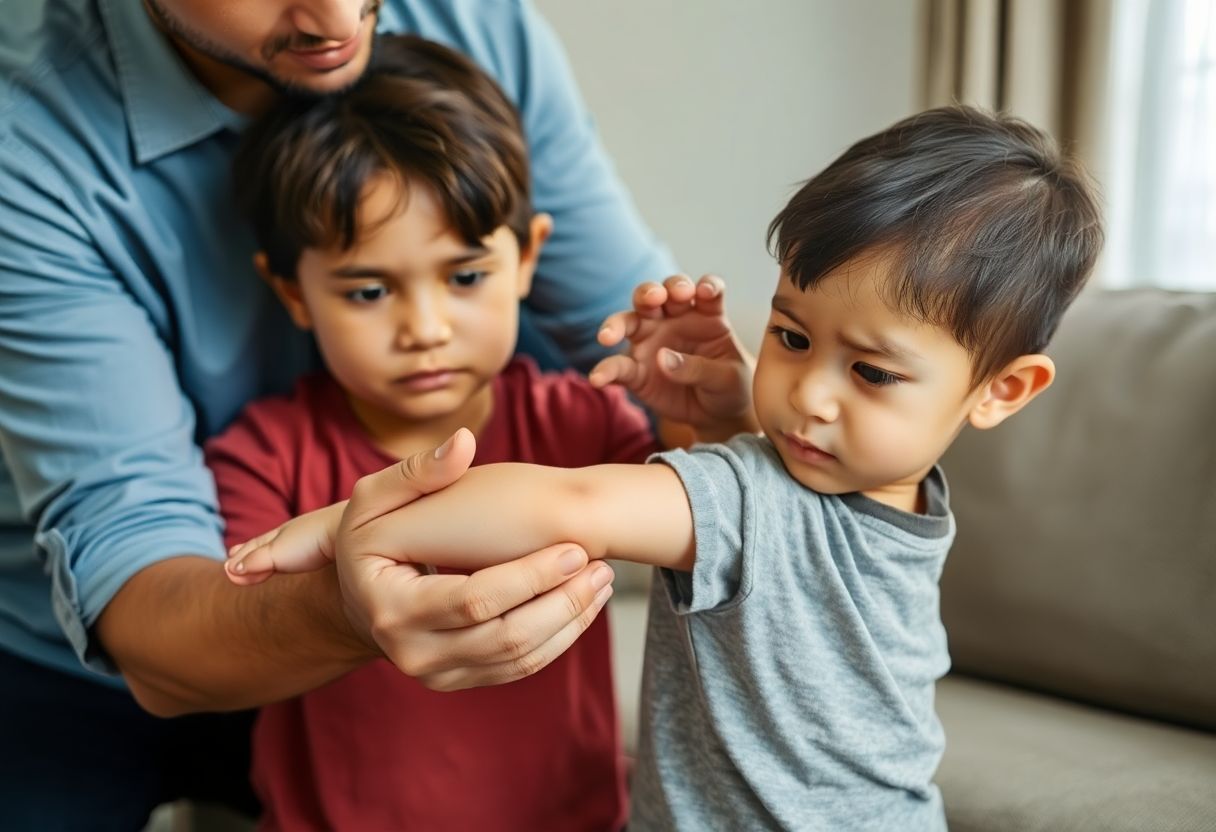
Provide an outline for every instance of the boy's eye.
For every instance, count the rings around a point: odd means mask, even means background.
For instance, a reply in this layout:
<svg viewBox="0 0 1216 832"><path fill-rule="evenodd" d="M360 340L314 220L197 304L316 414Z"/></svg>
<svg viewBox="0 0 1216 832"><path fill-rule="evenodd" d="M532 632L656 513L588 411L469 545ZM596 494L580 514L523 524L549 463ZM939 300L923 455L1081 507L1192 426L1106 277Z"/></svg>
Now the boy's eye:
<svg viewBox="0 0 1216 832"><path fill-rule="evenodd" d="M487 272L483 271L464 271L455 273L451 276L450 281L453 285L463 288L470 288L477 285L485 279Z"/></svg>
<svg viewBox="0 0 1216 832"><path fill-rule="evenodd" d="M346 293L345 297L350 300L356 303L363 304L372 303L384 297L387 293L387 288L379 284L370 284Z"/></svg>
<svg viewBox="0 0 1216 832"><path fill-rule="evenodd" d="M783 327L775 326L770 326L769 331L777 336L784 347L792 351L804 351L810 348L810 341L806 336L792 330Z"/></svg>
<svg viewBox="0 0 1216 832"><path fill-rule="evenodd" d="M854 365L855 372L867 383L876 387L889 385L897 383L902 380L900 377L871 365L862 363L858 363Z"/></svg>

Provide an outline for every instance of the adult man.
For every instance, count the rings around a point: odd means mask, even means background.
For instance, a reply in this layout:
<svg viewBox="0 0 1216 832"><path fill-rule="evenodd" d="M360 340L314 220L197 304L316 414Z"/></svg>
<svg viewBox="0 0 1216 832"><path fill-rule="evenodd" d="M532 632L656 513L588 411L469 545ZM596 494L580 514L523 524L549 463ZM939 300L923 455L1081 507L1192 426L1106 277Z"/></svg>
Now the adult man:
<svg viewBox="0 0 1216 832"><path fill-rule="evenodd" d="M211 758L243 743L245 722L203 717L158 722L135 707L115 669L143 708L161 716L245 708L310 689L380 654L433 687L446 689L510 681L546 665L597 615L611 571L562 545L472 577L420 576L409 567L340 584L333 570L243 591L230 586L213 561L222 554L211 479L200 461L197 443L227 423L247 399L286 387L312 360L310 346L295 333L250 270L253 240L229 206L228 165L244 120L286 90L311 94L336 92L358 80L373 49L373 30L410 31L459 47L492 72L521 109L533 159L535 202L555 217L555 231L537 273L528 316L534 352L558 351L584 368L600 355L594 339L598 321L624 303L637 280L671 272L669 258L645 230L612 173L552 33L525 2L461 0L254 0L225 4L196 0L39 0L6 10L0 49L0 661L6 679L0 703L0 815L9 827L137 826L155 802L182 794L230 799L244 781L242 762ZM409 468L401 487L408 495L447 484L442 461Z"/></svg>

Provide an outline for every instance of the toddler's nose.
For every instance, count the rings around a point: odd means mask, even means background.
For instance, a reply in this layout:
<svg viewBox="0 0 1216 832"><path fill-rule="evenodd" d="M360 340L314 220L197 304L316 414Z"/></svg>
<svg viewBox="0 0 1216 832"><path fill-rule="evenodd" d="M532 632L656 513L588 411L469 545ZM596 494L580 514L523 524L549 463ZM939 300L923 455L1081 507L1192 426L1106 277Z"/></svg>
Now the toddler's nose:
<svg viewBox="0 0 1216 832"><path fill-rule="evenodd" d="M831 384L817 375L807 375L798 381L791 393L790 402L794 409L802 415L823 422L834 422L839 416L839 400Z"/></svg>

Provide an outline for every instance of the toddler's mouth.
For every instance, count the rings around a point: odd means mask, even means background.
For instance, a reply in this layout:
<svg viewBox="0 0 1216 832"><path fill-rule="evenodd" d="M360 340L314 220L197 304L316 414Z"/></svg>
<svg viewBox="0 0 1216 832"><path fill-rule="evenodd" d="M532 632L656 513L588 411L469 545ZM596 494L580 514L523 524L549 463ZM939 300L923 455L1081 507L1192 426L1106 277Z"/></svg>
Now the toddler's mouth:
<svg viewBox="0 0 1216 832"><path fill-rule="evenodd" d="M820 464L837 460L835 456L812 443L794 434L786 432L782 434L792 454L801 461L813 464Z"/></svg>

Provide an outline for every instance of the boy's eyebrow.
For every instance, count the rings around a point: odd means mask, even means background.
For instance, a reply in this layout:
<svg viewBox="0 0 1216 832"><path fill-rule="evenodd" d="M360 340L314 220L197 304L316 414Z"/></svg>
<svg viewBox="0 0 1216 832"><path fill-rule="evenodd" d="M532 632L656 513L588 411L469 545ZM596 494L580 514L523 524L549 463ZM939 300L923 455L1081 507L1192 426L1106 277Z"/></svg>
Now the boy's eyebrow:
<svg viewBox="0 0 1216 832"><path fill-rule="evenodd" d="M369 278L382 278L393 274L390 270L376 266L366 266L356 264L334 268L330 274L335 277L364 279ZM480 259L491 253L490 249L484 246L476 246L465 249L446 261L444 265L450 266L462 264Z"/></svg>
<svg viewBox="0 0 1216 832"><path fill-rule="evenodd" d="M447 261L447 265L457 265L472 261L477 260L490 254L490 248L483 246L471 246Z"/></svg>
<svg viewBox="0 0 1216 832"><path fill-rule="evenodd" d="M852 340L842 335L839 339L845 346L855 351L877 355L902 363L911 363L920 359L919 355L907 349L901 347L880 337L877 338L873 344L867 344Z"/></svg>
<svg viewBox="0 0 1216 832"><path fill-rule="evenodd" d="M855 351L885 357L895 361L910 363L922 360L918 354L885 339L877 335L872 343L865 343L840 335L839 340L845 346ZM775 295L772 300L772 308L777 311L789 317L805 330L809 329L794 312L793 305L783 297Z"/></svg>

